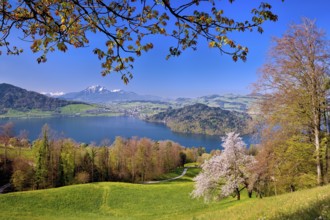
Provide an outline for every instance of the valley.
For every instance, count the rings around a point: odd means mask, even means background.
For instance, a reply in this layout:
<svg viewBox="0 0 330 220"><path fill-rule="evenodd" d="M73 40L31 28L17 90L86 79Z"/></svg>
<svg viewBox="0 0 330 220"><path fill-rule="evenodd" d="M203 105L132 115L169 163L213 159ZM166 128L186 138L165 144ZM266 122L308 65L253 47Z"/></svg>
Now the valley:
<svg viewBox="0 0 330 220"><path fill-rule="evenodd" d="M166 112L174 111L181 112L179 117L174 120L168 120L165 124L172 130L177 132L186 133L217 135L222 135L231 130L237 130L236 127L240 128L238 131L244 134L248 133L244 128L250 115L257 114L252 105L262 98L257 95L236 95L232 94L224 95L214 95L195 98L187 98L167 99L149 95L139 95L133 92L128 92L121 90L109 90L104 87L98 86L91 86L79 92L75 92L66 94L62 94L56 98L50 97L7 84L0 84L0 104L2 110L0 118L23 118L46 117L86 117L97 116L110 117L121 116L132 117L152 122L158 122L163 123L164 119L159 118L159 114L167 114ZM209 120L201 115L210 115L210 108L213 108L213 115L219 115ZM191 113L199 115L192 121L185 121L185 116L189 117ZM224 117L228 117L233 114L230 119L224 124ZM199 105L207 108L195 108ZM227 124L230 120L231 125Z"/></svg>

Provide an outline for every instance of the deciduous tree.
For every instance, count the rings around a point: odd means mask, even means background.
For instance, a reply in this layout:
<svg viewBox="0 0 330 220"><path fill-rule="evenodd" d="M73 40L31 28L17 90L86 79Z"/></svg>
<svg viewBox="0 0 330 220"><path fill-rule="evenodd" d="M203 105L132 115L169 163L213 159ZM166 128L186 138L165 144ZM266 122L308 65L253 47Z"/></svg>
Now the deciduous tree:
<svg viewBox="0 0 330 220"><path fill-rule="evenodd" d="M325 33L315 26L315 21L304 18L301 24L295 24L291 25L286 33L280 38L274 38L275 45L270 49L270 57L261 70L261 76L257 86L258 90L264 92L265 97L261 104L261 110L266 120L267 126L264 127L270 130L275 129L280 129L293 135L298 134L303 134L309 136L314 143L315 150L317 178L317 183L321 185L323 181L322 165L323 161L321 157L321 127L322 121L327 121L324 113L327 108L326 93L329 87L330 42L325 38Z"/></svg>
<svg viewBox="0 0 330 220"><path fill-rule="evenodd" d="M74 159L75 151L75 147L71 140L64 140L61 147L59 164L61 172L63 172L62 175L61 179L63 179L63 185L68 185L73 183L74 177L74 173L75 163Z"/></svg>
<svg viewBox="0 0 330 220"><path fill-rule="evenodd" d="M6 172L7 166L7 148L11 138L14 137L14 133L13 129L14 125L12 122L9 122L1 126L0 127L0 142L3 143L4 147L4 169Z"/></svg>
<svg viewBox="0 0 330 220"><path fill-rule="evenodd" d="M219 198L226 197L233 194L240 200L240 194L241 190L248 187L250 174L249 169L255 161L252 156L247 155L246 145L242 140L238 133L230 132L223 140L223 150L220 155L213 156L210 160L206 161L202 166L202 170L200 174L194 178L195 184L195 188L191 195L194 197L204 197L205 200L208 201L214 198Z"/></svg>
<svg viewBox="0 0 330 220"><path fill-rule="evenodd" d="M20 157L16 157L13 162L13 172L11 178L11 182L16 190L21 191L25 189L31 189L33 184L33 180L34 174L33 169L33 165L32 161L25 159L27 158Z"/></svg>

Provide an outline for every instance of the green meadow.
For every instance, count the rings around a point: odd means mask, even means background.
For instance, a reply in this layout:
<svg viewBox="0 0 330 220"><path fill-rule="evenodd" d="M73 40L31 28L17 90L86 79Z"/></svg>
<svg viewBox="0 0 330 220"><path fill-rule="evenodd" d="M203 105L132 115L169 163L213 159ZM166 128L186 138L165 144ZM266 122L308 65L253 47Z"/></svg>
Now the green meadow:
<svg viewBox="0 0 330 220"><path fill-rule="evenodd" d="M204 203L202 199L192 199L189 194L193 189L192 177L198 173L198 168L190 168L184 177L175 181L156 184L136 184L113 182L94 183L68 186L64 187L44 190L10 193L0 195L0 219L4 220L9 219L80 219L177 219L307 219L330 219L330 185L262 199L256 198L249 199L244 192L240 202L231 197L217 202ZM176 173L181 172L178 169ZM174 176L171 173L169 177Z"/></svg>

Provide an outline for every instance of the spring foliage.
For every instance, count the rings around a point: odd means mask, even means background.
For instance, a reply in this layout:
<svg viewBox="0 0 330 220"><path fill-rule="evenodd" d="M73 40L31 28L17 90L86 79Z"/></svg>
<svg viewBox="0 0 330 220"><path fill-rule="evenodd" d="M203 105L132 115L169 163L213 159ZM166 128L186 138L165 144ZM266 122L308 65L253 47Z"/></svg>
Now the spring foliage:
<svg viewBox="0 0 330 220"><path fill-rule="evenodd" d="M145 138L138 138L134 137L127 140L118 136L112 144L106 140L101 143L101 146L82 144L77 143L69 139L54 139L51 134L52 132L46 124L42 130L42 137L34 141L32 146L21 147L19 137L10 147L10 153L6 156L8 163L8 169L4 169L5 165L2 160L7 149L0 137L0 170L2 184L10 182L16 190L44 189L80 183L110 181L141 182L156 179L178 167L182 167L187 162L196 162L201 155L206 152L204 148L185 148L171 141L155 141Z"/></svg>
<svg viewBox="0 0 330 220"><path fill-rule="evenodd" d="M202 172L194 178L195 183L195 188L191 195L195 198L198 197L204 197L205 201L209 201L212 199L226 197L233 194L237 196L237 199L240 199L240 191L249 185L248 180L251 175L248 168L254 163L254 158L246 154L246 146L237 133L231 132L223 139L224 143L222 145L224 149L220 155L213 156L210 160L206 161L202 166Z"/></svg>
<svg viewBox="0 0 330 220"><path fill-rule="evenodd" d="M316 26L315 21L304 18L300 24L295 24L291 25L281 38L274 38L274 45L270 50L270 55L269 60L262 66L260 78L256 86L258 92L262 92L265 97L260 104L261 115L264 117L266 126L263 126L263 145L265 145L266 139L270 139L274 143L276 142L274 133L279 132L286 134L286 138L289 139L294 136L299 136L306 137L299 141L301 144L301 151L304 151L304 140L308 140L313 144L315 149L314 154L316 161L317 183L321 185L328 182L329 164L329 154L323 156L323 152L329 152L329 147L325 145L322 146L322 137L330 135L328 126L329 120L328 112L329 110L328 96L330 85L330 42L326 37L326 33L321 29ZM279 141L283 140L283 136L281 136ZM277 147L277 143L272 146Z"/></svg>
<svg viewBox="0 0 330 220"><path fill-rule="evenodd" d="M35 53L42 53L37 59L38 63L46 62L48 53L56 50L66 52L70 46L77 48L90 46L91 34L99 33L104 42L103 47L96 48L92 51L102 61L103 75L113 72L120 72L126 84L133 76L131 72L135 58L152 49L156 38L149 38L150 35L162 36L174 39L174 44L170 47L168 56L179 56L181 52L189 48L196 49L199 38L206 40L210 48L218 48L220 52L231 55L234 61L240 59L245 61L248 52L248 48L238 44L229 36L229 32L239 32L256 30L261 33L263 32L262 25L264 21L277 21L277 16L271 10L271 4L260 2L260 6L248 8L251 13L248 20L240 20L227 16L222 8L223 2L219 1L199 0L172 1L166 0L143 0L139 1L133 0L114 1L74 0L65 1L55 0L26 0L16 1L0 0L0 55L2 50L10 54L20 54L23 50L10 43L10 36L17 34L20 38L31 42L31 50ZM231 4L235 0L229 0Z"/></svg>

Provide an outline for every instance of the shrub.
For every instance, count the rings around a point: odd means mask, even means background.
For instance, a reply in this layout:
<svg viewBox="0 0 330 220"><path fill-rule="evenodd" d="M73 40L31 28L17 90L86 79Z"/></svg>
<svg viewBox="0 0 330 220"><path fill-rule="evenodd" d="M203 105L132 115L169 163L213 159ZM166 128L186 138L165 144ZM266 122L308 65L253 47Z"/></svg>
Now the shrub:
<svg viewBox="0 0 330 220"><path fill-rule="evenodd" d="M82 171L82 172L77 173L75 177L75 182L80 184L87 183L90 181L90 174L87 172L86 171Z"/></svg>

